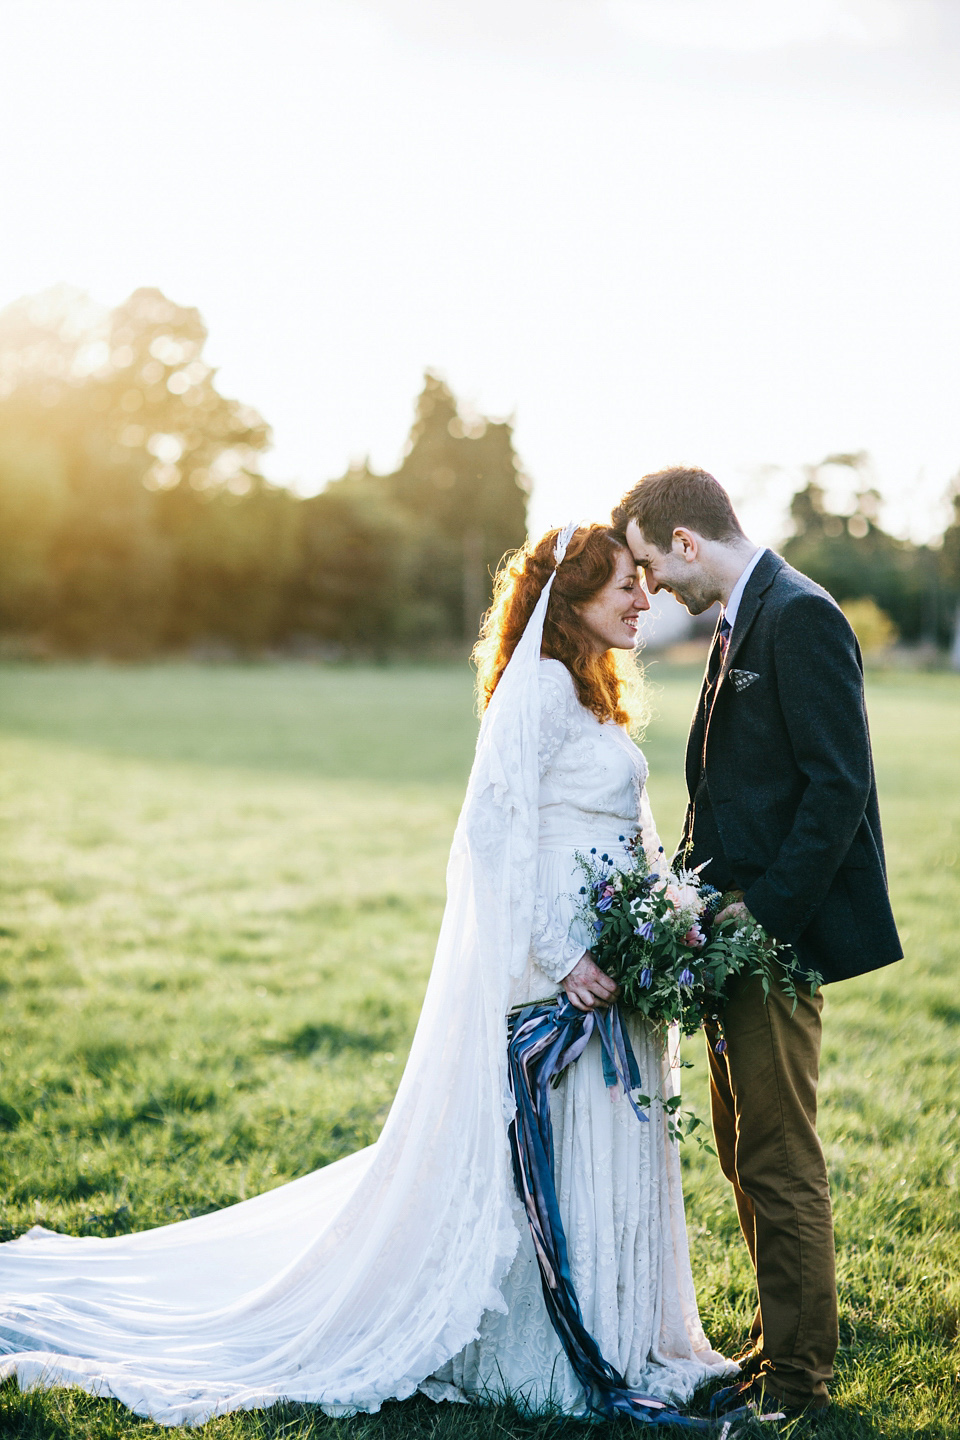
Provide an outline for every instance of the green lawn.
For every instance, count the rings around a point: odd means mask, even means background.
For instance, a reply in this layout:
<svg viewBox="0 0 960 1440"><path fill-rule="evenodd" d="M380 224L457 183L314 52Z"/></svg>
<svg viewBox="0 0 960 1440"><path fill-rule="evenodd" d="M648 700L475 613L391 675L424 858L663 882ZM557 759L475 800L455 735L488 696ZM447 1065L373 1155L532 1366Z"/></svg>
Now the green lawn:
<svg viewBox="0 0 960 1440"><path fill-rule="evenodd" d="M107 1235L169 1221L234 1201L335 1159L374 1138L401 1071L430 963L443 900L444 863L476 734L467 668L5 666L0 678L0 1239L40 1222L55 1229ZM895 903L909 957L904 964L828 991L821 1122L836 1198L842 1334L834 1417L819 1432L827 1436L956 1437L960 1432L960 1213L957 1185L960 1085L960 995L956 985L960 902L960 676L888 674L871 678L870 705ZM223 1440L262 1436L495 1440L584 1427L417 1401L339 1423L299 1406L211 1422L202 1433ZM695 1270L706 1329L720 1348L738 1346L750 1317L751 1279L727 1190L711 1158L692 1147L684 1159ZM170 1435L110 1404L65 1391L21 1395L10 1385L0 1388L0 1435L39 1437ZM652 766L651 794L664 840L675 838L683 806L679 759L698 675L651 664L656 713L644 746ZM691 1042L690 1097L704 1113L702 1059Z"/></svg>

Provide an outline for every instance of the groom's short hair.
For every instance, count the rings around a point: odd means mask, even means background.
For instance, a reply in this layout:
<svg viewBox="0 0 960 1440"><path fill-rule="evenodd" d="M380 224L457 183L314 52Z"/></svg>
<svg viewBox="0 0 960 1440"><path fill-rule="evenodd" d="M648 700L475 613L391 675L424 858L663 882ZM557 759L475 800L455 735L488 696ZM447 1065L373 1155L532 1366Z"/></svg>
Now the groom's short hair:
<svg viewBox="0 0 960 1440"><path fill-rule="evenodd" d="M623 535L630 520L635 521L646 539L664 553L671 549L673 533L678 526L690 529L707 540L731 540L744 534L727 493L714 477L702 469L673 467L645 476L627 492L613 511L612 526L618 534Z"/></svg>

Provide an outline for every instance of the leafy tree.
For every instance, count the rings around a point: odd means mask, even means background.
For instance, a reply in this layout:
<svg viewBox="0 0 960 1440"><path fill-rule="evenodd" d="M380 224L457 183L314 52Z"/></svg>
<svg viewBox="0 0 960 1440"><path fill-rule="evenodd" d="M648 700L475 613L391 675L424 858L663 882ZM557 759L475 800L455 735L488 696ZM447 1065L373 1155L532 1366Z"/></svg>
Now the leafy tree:
<svg viewBox="0 0 960 1440"><path fill-rule="evenodd" d="M505 552L522 544L526 534L526 511L529 489L514 450L510 423L462 413L450 389L439 376L426 372L403 462L393 476L387 477L392 498L423 530L425 563L416 579L417 592L445 614L445 629L450 636L475 637L481 615L492 595L492 576Z"/></svg>
<svg viewBox="0 0 960 1440"><path fill-rule="evenodd" d="M196 309L178 305L153 288L140 288L112 312L101 309L79 291L61 287L16 302L0 314L0 416L20 429L38 431L68 448L97 435L101 442L115 448L113 459L128 461L152 489L169 489L185 478L198 490L230 484L240 493L248 487L246 478L270 442L269 428L254 409L218 394L214 370L202 357L208 332Z"/></svg>
<svg viewBox="0 0 960 1440"><path fill-rule="evenodd" d="M196 490L186 483L154 495L155 530L169 548L172 559L171 600L162 637L165 647L180 648L201 642L223 642L248 652L283 643L289 630L288 590L299 568L300 500L290 492L253 474L240 494L228 484Z"/></svg>
<svg viewBox="0 0 960 1440"><path fill-rule="evenodd" d="M807 485L792 498L790 509L793 533L782 547L782 553L790 563L825 587L841 604L869 597L889 616L904 639L943 638L943 616L936 558L931 549L892 537L878 523L881 495L865 481L869 457L861 453L828 456L819 466L809 467ZM828 465L848 468L857 487L853 514L836 514L827 508L821 470Z"/></svg>
<svg viewBox="0 0 960 1440"><path fill-rule="evenodd" d="M141 288L110 315L107 361L92 377L91 407L102 414L112 440L139 458L148 487L167 491L185 479L197 492L223 487L245 494L257 469L258 456L270 443L270 430L255 409L222 396L215 386L215 371L202 356L208 333L196 309L175 304L156 289Z"/></svg>
<svg viewBox="0 0 960 1440"><path fill-rule="evenodd" d="M303 506L304 569L299 611L304 629L347 645L415 648L474 637L492 592L492 574L505 551L522 544L526 533L527 486L514 453L510 424L462 413L446 383L427 372L402 464L393 474L375 476L366 464L352 469Z"/></svg>
<svg viewBox="0 0 960 1440"><path fill-rule="evenodd" d="M940 567L944 584L954 598L960 600L960 475L952 483L948 497L953 508L953 520L944 532L941 553Z"/></svg>
<svg viewBox="0 0 960 1440"><path fill-rule="evenodd" d="M0 315L0 536L5 562L0 578L0 628L44 639L59 650L130 655L220 641L245 650L262 650L303 634L362 649L418 648L474 636L491 591L491 573L504 553L524 539L527 489L514 452L510 424L463 412L442 379L427 373L404 458L396 473L380 476L356 467L310 500L265 481L258 467L271 432L256 410L221 395L203 352L208 333L196 309L177 305L156 289L139 289L112 312L98 307L77 291L61 288L17 302Z"/></svg>
<svg viewBox="0 0 960 1440"><path fill-rule="evenodd" d="M46 628L57 649L83 653L102 653L130 657L149 653L162 642L172 591L172 556L155 523L155 497L143 487L138 469L129 461L115 456L94 434L69 454L69 493L64 518L53 545L51 559L56 603Z"/></svg>
<svg viewBox="0 0 960 1440"><path fill-rule="evenodd" d="M841 607L855 634L865 656L875 656L887 650L896 642L897 632L888 615L869 596L845 601Z"/></svg>
<svg viewBox="0 0 960 1440"><path fill-rule="evenodd" d="M256 469L258 455L269 442L269 430L255 410L220 395L202 354L207 332L196 310L176 305L156 289L140 289L112 313L97 307L78 291L61 288L17 302L0 315L0 454L45 454L44 466L0 462L0 534L5 515L29 511L28 540L20 542L19 578L0 599L7 625L27 632L42 627L61 648L132 653L214 629L263 639L277 620L263 614L264 587L251 584L250 548L264 552L252 571L266 568L271 577L290 544L269 548L272 532L255 539L258 526L279 511ZM236 500L251 496L249 534L240 546ZM246 547L246 563L237 563L237 547Z"/></svg>
<svg viewBox="0 0 960 1440"><path fill-rule="evenodd" d="M104 364L107 315L75 290L59 289L12 305L0 317L0 450L6 458L0 466L0 515L16 516L15 603L7 593L5 618L10 628L36 637L39 631L58 648L132 654L151 648L160 632L167 595L167 555L153 528L152 498L142 485L142 468L111 440L103 406L95 404L95 370Z"/></svg>
<svg viewBox="0 0 960 1440"><path fill-rule="evenodd" d="M408 638L407 627L413 595L408 579L419 538L411 530L407 516L398 510L387 493L383 477L374 475L365 465L352 468L317 495L301 502L301 560L294 613L297 630L340 646L369 648L379 653Z"/></svg>
<svg viewBox="0 0 960 1440"><path fill-rule="evenodd" d="M0 630L36 633L50 620L55 597L51 563L56 539L63 527L67 496L63 463L57 447L49 442L8 432L0 437L0 552L3 558L0 568Z"/></svg>
<svg viewBox="0 0 960 1440"><path fill-rule="evenodd" d="M955 669L960 669L960 475L954 479L948 495L953 511L953 519L945 531L940 552L940 572L945 608L952 612L953 628L951 648L951 661Z"/></svg>

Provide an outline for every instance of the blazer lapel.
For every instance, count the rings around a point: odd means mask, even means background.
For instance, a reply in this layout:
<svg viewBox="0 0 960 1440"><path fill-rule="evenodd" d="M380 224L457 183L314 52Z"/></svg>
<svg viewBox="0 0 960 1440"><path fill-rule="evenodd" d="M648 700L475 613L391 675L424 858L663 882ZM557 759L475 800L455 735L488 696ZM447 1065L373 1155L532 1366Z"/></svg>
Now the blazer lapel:
<svg viewBox="0 0 960 1440"><path fill-rule="evenodd" d="M747 584L742 597L728 648L717 679L710 712L706 719L700 755L704 754L709 735L710 721L715 711L716 703L739 650L762 609L766 593L784 563L781 557L769 551L758 563Z"/></svg>
<svg viewBox="0 0 960 1440"><path fill-rule="evenodd" d="M692 720L685 755L685 770L688 792L692 800L699 781L705 736L708 699L718 681L719 675L714 680L712 685L710 680L711 662L719 642L719 619L709 650L703 679L696 708Z"/></svg>
<svg viewBox="0 0 960 1440"><path fill-rule="evenodd" d="M714 634L696 709L692 721L685 754L685 773L689 798L693 799L699 783L709 728L719 691L729 673L737 654L763 606L765 594L785 563L781 557L769 551L759 561L745 588L727 653L712 686L710 682L711 660L719 643L719 620Z"/></svg>

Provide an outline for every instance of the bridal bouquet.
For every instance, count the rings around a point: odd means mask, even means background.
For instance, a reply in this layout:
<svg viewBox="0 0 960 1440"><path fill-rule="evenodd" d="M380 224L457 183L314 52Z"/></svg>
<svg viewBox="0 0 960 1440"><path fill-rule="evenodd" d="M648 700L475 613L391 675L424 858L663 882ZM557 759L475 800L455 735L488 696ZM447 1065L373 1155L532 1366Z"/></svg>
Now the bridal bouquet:
<svg viewBox="0 0 960 1440"><path fill-rule="evenodd" d="M714 1048L721 1054L726 1049L720 1013L725 989L733 978L747 973L759 976L766 996L775 984L796 1003L797 982L809 984L812 994L822 981L817 973L801 970L791 949L770 937L757 922L729 918L718 924L715 918L728 901L693 870L671 871L664 857L656 871L650 868L639 835L627 844L627 861L616 864L607 854L576 855L586 883L580 889L580 915L594 935L589 949L597 965L621 986L621 1003L641 1012L658 1027L677 1024L682 1034L693 1034L709 1019L719 1032Z"/></svg>

